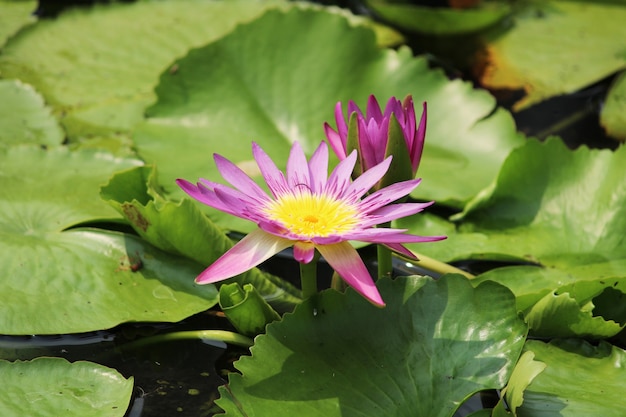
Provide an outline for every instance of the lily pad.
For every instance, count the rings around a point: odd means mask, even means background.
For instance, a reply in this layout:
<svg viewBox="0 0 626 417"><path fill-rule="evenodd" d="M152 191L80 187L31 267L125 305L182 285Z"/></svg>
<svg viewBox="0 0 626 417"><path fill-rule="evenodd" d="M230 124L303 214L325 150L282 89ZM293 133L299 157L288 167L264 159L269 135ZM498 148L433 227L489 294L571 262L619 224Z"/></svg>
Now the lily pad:
<svg viewBox="0 0 626 417"><path fill-rule="evenodd" d="M369 0L365 3L380 17L389 23L408 31L437 36L445 36L469 34L488 28L505 18L510 12L510 6L505 3L484 3L479 7L464 9L422 6L404 2L394 1Z"/></svg>
<svg viewBox="0 0 626 417"><path fill-rule="evenodd" d="M554 96L573 92L590 85L626 67L626 26L622 25L626 18L626 7L622 4L611 4L606 2L576 1L529 2L515 16L513 26L504 32L500 29L494 31L492 37L486 39L486 62L481 61L482 70L481 83L491 89L524 89L528 94L513 107L518 110Z"/></svg>
<svg viewBox="0 0 626 417"><path fill-rule="evenodd" d="M166 69L175 72L172 62L176 57L184 55L190 47L196 47L216 39L233 29L236 24L255 18L265 10L281 3L248 1L211 2L192 0L141 2L69 10L55 19L41 21L21 32L7 43L0 58L0 70L4 78L17 78L36 87L59 114L63 114L62 122L71 137L127 131L142 118L144 108L154 101L153 87L158 80L158 74Z"/></svg>
<svg viewBox="0 0 626 417"><path fill-rule="evenodd" d="M420 173L425 179L414 196L436 200L459 207L490 182L509 151L523 142L508 112L501 110L494 111L495 99L483 91L474 90L469 83L448 80L442 72L429 69L427 59L414 57L407 47L396 51L381 49L376 45L374 33L368 28L352 26L343 16L323 10L293 9L287 12L273 10L209 45L191 51L176 63L177 73L164 72L157 88L158 102L147 110L147 120L135 130L134 139L141 158L158 166L164 189L176 198L184 195L173 182L180 177L193 181L200 177L223 182L209 156L215 151L237 163L258 180L260 176L251 155L250 142L257 141L280 166L284 167L291 142L299 141L310 154L324 137L323 121L334 123L333 109L338 101L354 100L363 106L372 92L384 101L393 94L399 98L411 93L416 101L427 100L429 108L427 141ZM211 218L224 228L249 231L252 226L212 210ZM452 111L456 122L449 123Z"/></svg>
<svg viewBox="0 0 626 417"><path fill-rule="evenodd" d="M131 398L133 387L133 378L125 378L115 370L90 362L82 361L71 363L64 359L43 357L28 361L11 362L0 360L0 380L3 388L0 392L0 405L4 417L22 417L28 415L36 415L40 417L74 416L89 417L124 417Z"/></svg>
<svg viewBox="0 0 626 417"><path fill-rule="evenodd" d="M456 275L447 275L436 281L426 277L404 277L393 280L380 280L379 289L388 306L380 310L349 289L346 295L330 290L322 293L319 297L307 300L281 321L268 325L266 334L257 337L250 357L243 357L234 365L242 374L229 374L229 385L220 389L222 397L217 402L229 416L261 415L347 417L369 415L419 415L437 417L452 416L461 403L477 391L505 386L525 340L526 326L517 316L512 295L505 287L492 283L473 288L466 278Z"/></svg>
<svg viewBox="0 0 626 417"><path fill-rule="evenodd" d="M523 403L513 415L518 416L549 417L583 417L592 416L621 417L626 406L622 382L626 377L626 352L605 342L600 342L598 346L594 346L582 340L567 339L545 343L538 341L528 341L524 351L535 353L535 360L545 364L545 369L534 378L527 387L523 386ZM527 384L522 380L512 379L509 387L514 387L518 383Z"/></svg>
<svg viewBox="0 0 626 417"><path fill-rule="evenodd" d="M5 42L21 28L35 22L36 18L33 14L37 7L37 1L28 0L24 1L6 0L0 0L0 49L4 46Z"/></svg>
<svg viewBox="0 0 626 417"><path fill-rule="evenodd" d="M590 265L598 264L604 275L611 271L619 276L619 266L626 257L626 247L623 243L626 229L626 172L623 168L626 163L626 148L620 148L614 152L607 150L591 150L583 146L572 152L556 137L543 143L532 140L510 153L493 185L468 204L464 212L451 223L441 219L428 221L420 216L400 220L397 224L419 234L448 234L448 239L437 244L413 246L427 255L446 262L467 259L534 262L568 271L575 270L591 275Z"/></svg>
<svg viewBox="0 0 626 417"><path fill-rule="evenodd" d="M50 113L50 109L46 107L41 96L30 86L16 80L0 80L0 147L16 144L35 144L45 146L53 146L60 145L64 138L64 134L57 121Z"/></svg>
<svg viewBox="0 0 626 417"><path fill-rule="evenodd" d="M607 97L601 112L601 117L600 121L605 130L608 135L621 141L626 141L626 72L624 72L617 77L608 93Z"/></svg>
<svg viewBox="0 0 626 417"><path fill-rule="evenodd" d="M108 220L122 221L116 212L98 197L98 188L114 171L142 163L134 159L115 158L108 153L91 151L71 152L64 148L57 148L47 151L34 147L14 147L0 151L2 175L0 179L0 262L3 278L0 296L0 333L13 335L74 333L109 328L126 321L175 321L208 308L217 302L217 291L213 286L195 287L192 280L202 269L201 265L162 252L133 236L100 230L68 229L82 223Z"/></svg>

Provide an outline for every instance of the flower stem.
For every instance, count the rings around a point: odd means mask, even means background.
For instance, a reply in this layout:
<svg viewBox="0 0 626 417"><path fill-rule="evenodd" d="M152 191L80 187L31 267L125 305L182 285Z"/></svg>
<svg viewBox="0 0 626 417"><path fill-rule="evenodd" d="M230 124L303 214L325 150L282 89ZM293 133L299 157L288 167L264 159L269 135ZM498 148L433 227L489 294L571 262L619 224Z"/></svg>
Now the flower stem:
<svg viewBox="0 0 626 417"><path fill-rule="evenodd" d="M306 299L314 295L318 292L317 287L317 262L320 254L316 253L312 261L308 263L300 263L301 284L302 294L302 298Z"/></svg>
<svg viewBox="0 0 626 417"><path fill-rule="evenodd" d="M408 258L401 257L408 260L415 265L423 268L430 271L442 274L451 273L461 274L469 279L475 278L475 275L455 267L451 265L427 256L413 251L418 260L412 260Z"/></svg>
<svg viewBox="0 0 626 417"><path fill-rule="evenodd" d="M253 340L240 334L228 331L218 330L197 330L195 331L184 331L168 333L142 338L132 342L122 345L122 349L134 349L158 343L177 340L196 339L204 339L220 341L244 347L249 347L253 345Z"/></svg>
<svg viewBox="0 0 626 417"><path fill-rule="evenodd" d="M392 253L390 249L382 245L377 245L378 278L387 277L391 277L393 268L392 261ZM379 225L378 227L383 228L389 228L391 225L390 221Z"/></svg>

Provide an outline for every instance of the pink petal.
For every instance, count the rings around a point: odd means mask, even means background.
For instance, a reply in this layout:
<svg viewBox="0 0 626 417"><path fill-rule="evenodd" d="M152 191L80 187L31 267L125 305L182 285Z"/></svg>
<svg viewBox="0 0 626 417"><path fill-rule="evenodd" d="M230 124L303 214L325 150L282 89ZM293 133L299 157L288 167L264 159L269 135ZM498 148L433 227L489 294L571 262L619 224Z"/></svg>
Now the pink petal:
<svg viewBox="0 0 626 417"><path fill-rule="evenodd" d="M423 150L425 139L427 120L427 106L426 102L423 102L423 111L417 131L416 135L412 144L410 148L410 159L412 162L412 168L414 175L417 171L421 158Z"/></svg>
<svg viewBox="0 0 626 417"><path fill-rule="evenodd" d="M346 158L346 146L339 134L332 129L326 122L324 128L325 134L332 149L339 159L342 160Z"/></svg>
<svg viewBox="0 0 626 417"><path fill-rule="evenodd" d="M381 228L370 228L346 233L343 237L347 240L356 240L364 242L384 244L395 243L416 243L437 241L445 239L445 236L421 236L409 234L406 234L404 229Z"/></svg>
<svg viewBox="0 0 626 417"><path fill-rule="evenodd" d="M356 250L347 242L343 242L331 245L321 245L317 246L318 251L340 276L359 293L374 304L381 307L385 305L368 271Z"/></svg>
<svg viewBox="0 0 626 417"><path fill-rule="evenodd" d="M377 147L381 146L379 136L378 126L374 120L367 121L361 118L357 119L358 139L361 153L360 155L361 165L363 170L367 170L376 165L377 163ZM382 142L383 152L387 141L386 134L385 132L385 137Z"/></svg>
<svg viewBox="0 0 626 417"><path fill-rule="evenodd" d="M433 202L429 202L427 203L402 203L390 204L370 212L368 215L368 219L359 224L363 228L364 228L398 219L412 215L422 211L427 207L433 204Z"/></svg>
<svg viewBox="0 0 626 417"><path fill-rule="evenodd" d="M344 149L343 155L346 156L346 140L348 132L348 128L346 120L344 117L341 102L337 102L334 113L337 126L337 131L341 141L343 144L342 148ZM347 116L350 117L350 111Z"/></svg>
<svg viewBox="0 0 626 417"><path fill-rule="evenodd" d="M218 169L223 178L227 181L234 187L246 194L254 197L262 201L268 200L267 194L246 174L237 166L227 159L216 153L214 157L215 162Z"/></svg>
<svg viewBox="0 0 626 417"><path fill-rule="evenodd" d="M356 149L345 159L339 162L339 163L331 173L326 185L325 190L326 193L337 198L342 197L351 182L351 175L355 165L357 157Z"/></svg>
<svg viewBox="0 0 626 417"><path fill-rule="evenodd" d="M240 274L256 266L282 250L292 245L293 242L267 233L260 229L257 229L247 235L198 276L195 281L200 284L214 283Z"/></svg>
<svg viewBox="0 0 626 417"><path fill-rule="evenodd" d="M309 169L304 152L300 144L296 141L292 145L287 163L287 181L289 185L294 191L299 190L301 186L310 190L310 184Z"/></svg>
<svg viewBox="0 0 626 417"><path fill-rule="evenodd" d="M262 149L258 144L254 143L252 145L254 158L257 162L259 168L265 181L274 197L278 197L290 192L290 189L284 175L276 166L272 160Z"/></svg>
<svg viewBox="0 0 626 417"><path fill-rule="evenodd" d="M313 259L315 251L315 245L310 242L296 242L294 246L294 259L301 263L310 263Z"/></svg>
<svg viewBox="0 0 626 417"><path fill-rule="evenodd" d="M310 181L311 188L314 193L321 193L325 187L328 175L328 148L325 142L321 142L320 144L311 157L308 165L309 169Z"/></svg>
<svg viewBox="0 0 626 417"><path fill-rule="evenodd" d="M403 255L411 259L418 260L418 257L415 256L415 254L401 244L397 243L390 243L392 244L388 244L384 245L386 246L390 249Z"/></svg>
<svg viewBox="0 0 626 417"><path fill-rule="evenodd" d="M176 182L179 187L190 196L195 199L202 203L214 208L225 211L229 213L228 209L221 200L217 197L212 189L208 189L200 183L197 185L195 185L186 180L182 179L177 179Z"/></svg>
<svg viewBox="0 0 626 417"><path fill-rule="evenodd" d="M408 195L414 189L419 185L421 179L414 180L411 180L395 183L377 191L363 199L359 206L359 211L368 213Z"/></svg>
<svg viewBox="0 0 626 417"><path fill-rule="evenodd" d="M346 191L346 195L355 197L359 199L373 187L382 178L389 168L392 158L388 157L379 164L369 169L355 179L350 185Z"/></svg>
<svg viewBox="0 0 626 417"><path fill-rule="evenodd" d="M366 111L366 119L373 119L379 122L383 117L378 101L374 95L369 95Z"/></svg>

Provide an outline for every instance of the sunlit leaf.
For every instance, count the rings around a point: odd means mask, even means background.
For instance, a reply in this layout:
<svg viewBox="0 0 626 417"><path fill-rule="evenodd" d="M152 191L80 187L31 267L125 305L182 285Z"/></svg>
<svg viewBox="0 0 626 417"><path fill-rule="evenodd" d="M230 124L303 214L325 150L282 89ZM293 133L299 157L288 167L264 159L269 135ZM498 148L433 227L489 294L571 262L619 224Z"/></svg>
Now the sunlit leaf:
<svg viewBox="0 0 626 417"><path fill-rule="evenodd" d="M606 100L602 109L600 122L608 135L622 141L626 141L626 72L623 72L614 82L607 96Z"/></svg>
<svg viewBox="0 0 626 417"><path fill-rule="evenodd" d="M513 297L505 287L491 283L474 288L462 276L448 275L437 281L424 277L406 277L393 280L381 280L379 289L388 306L381 309L370 304L350 289L346 296L330 290L298 306L294 313L267 327L267 333L256 338L251 356L241 358L235 365L242 374L230 374L228 387L220 389L222 397L218 402L228 416L250 415L347 417L370 415L387 415L451 416L463 401L479 390L504 387L524 343L526 327L517 316Z"/></svg>
<svg viewBox="0 0 626 417"><path fill-rule="evenodd" d="M153 88L158 80L158 74L166 69L175 72L172 62L176 57L184 55L189 48L198 46L220 37L234 28L238 23L252 19L269 7L274 7L278 2L181 0L177 1L137 2L71 10L54 19L40 21L34 26L21 32L8 43L0 56L0 71L4 78L18 78L33 85L59 113L63 114L63 123L72 138L86 135L101 134L128 130L142 118L144 108L154 100Z"/></svg>
<svg viewBox="0 0 626 417"><path fill-rule="evenodd" d="M534 360L535 354L531 351L526 351L520 358L512 373L507 386L501 393L501 399L494 408L493 417L502 417L517 416L516 410L523 402L523 395L524 391L534 378L544 370L546 366L544 363ZM507 411L507 408L512 411Z"/></svg>
<svg viewBox="0 0 626 417"><path fill-rule="evenodd" d="M516 14L513 27L494 31L493 37L486 40L486 62L481 62L482 71L481 80L484 85L493 89L524 89L527 95L514 106L520 109L550 97L573 92L590 85L626 67L626 26L622 24L626 18L626 6L601 2L551 1L529 2Z"/></svg>
<svg viewBox="0 0 626 417"><path fill-rule="evenodd" d="M626 247L623 243L626 229L626 172L623 168L626 163L626 147L613 152L609 150L591 150L583 146L572 152L559 140L555 138L543 143L532 140L512 152L506 160L493 186L469 203L464 213L453 224L441 219L430 221L422 215L400 220L397 225L411 228L411 232L436 234L442 232L448 235L448 240L429 245L412 245L414 249L443 261L470 259L538 262L544 265L570 270L574 268L592 274L585 266L600 264L604 274L619 274L619 264L611 264L626 259Z"/></svg>
<svg viewBox="0 0 626 417"><path fill-rule="evenodd" d="M121 221L117 213L98 197L99 185L105 182L115 170L138 165L140 161L127 158L114 158L111 154L91 151L71 152L64 148L57 148L47 151L34 147L14 147L0 152L2 171L0 178L0 268L3 279L0 294L0 334L56 334L81 332L109 328L126 321L176 321L210 307L217 302L217 290L212 286L195 286L193 280L203 265L167 254L130 235L94 229L73 229L77 224L106 220Z"/></svg>
<svg viewBox="0 0 626 417"><path fill-rule="evenodd" d="M70 417L121 417L125 415L133 390L133 378L126 379L117 371L91 362L81 361L72 363L60 358L49 358L45 357L27 361L6 362L0 359L0 381L3 387L0 391L0 407L3 417L21 417L28 416L49 417L65 416Z"/></svg>
<svg viewBox="0 0 626 417"><path fill-rule="evenodd" d="M0 147L16 144L35 144L45 146L53 146L61 144L64 138L64 134L55 118L50 114L50 110L46 107L41 96L30 86L15 80L0 80Z"/></svg>
<svg viewBox="0 0 626 417"><path fill-rule="evenodd" d="M526 351L534 352L535 360L545 364L545 369L534 378L527 387L522 386L517 388L524 389L522 406L517 409L517 416L550 417L584 417L593 416L622 417L626 404L622 381L626 380L626 354L623 350L604 342L594 346L582 340L559 340L548 344L538 341L529 341L525 347ZM517 383L527 384L524 380L512 380L510 386L514 387Z"/></svg>
<svg viewBox="0 0 626 417"><path fill-rule="evenodd" d="M27 0L23 1L7 0L0 0L0 49L4 46L5 42L20 29L25 26L36 21L36 19L33 15L33 13L37 7L37 1Z"/></svg>

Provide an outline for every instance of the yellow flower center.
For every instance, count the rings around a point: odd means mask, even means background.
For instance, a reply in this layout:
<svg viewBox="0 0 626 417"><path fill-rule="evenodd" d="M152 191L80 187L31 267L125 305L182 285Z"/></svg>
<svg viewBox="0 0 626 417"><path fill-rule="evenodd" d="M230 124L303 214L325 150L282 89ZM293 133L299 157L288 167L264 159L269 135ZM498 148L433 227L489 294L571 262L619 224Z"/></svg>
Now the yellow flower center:
<svg viewBox="0 0 626 417"><path fill-rule="evenodd" d="M339 234L352 230L358 223L359 219L358 212L355 207L343 201L334 199L324 195L313 195L305 193L296 195L286 195L266 206L265 212L269 219L280 222L290 232L306 238L321 237Z"/></svg>

